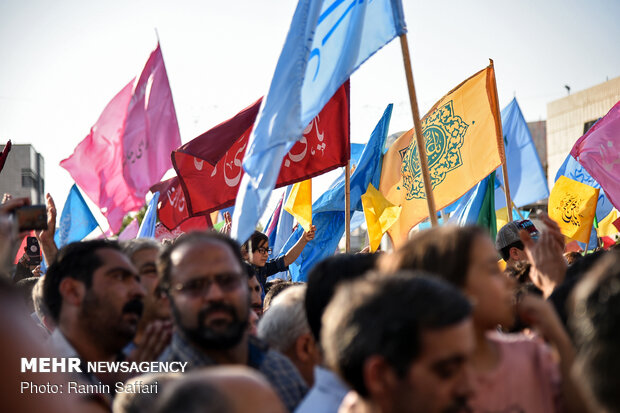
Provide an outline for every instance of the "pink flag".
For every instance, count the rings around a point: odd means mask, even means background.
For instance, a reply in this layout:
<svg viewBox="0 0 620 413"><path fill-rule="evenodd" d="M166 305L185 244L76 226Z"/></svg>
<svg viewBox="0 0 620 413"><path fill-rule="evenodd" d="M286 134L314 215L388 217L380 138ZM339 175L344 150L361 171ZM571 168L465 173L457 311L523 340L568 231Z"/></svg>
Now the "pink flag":
<svg viewBox="0 0 620 413"><path fill-rule="evenodd" d="M118 236L118 240L120 241L124 241L136 238L137 235L139 230L139 224L137 219L133 219Z"/></svg>
<svg viewBox="0 0 620 413"><path fill-rule="evenodd" d="M133 189L135 197L144 198L150 186L160 181L167 170L172 168L171 157L171 152L182 145L170 86L159 44L151 54L138 80L134 86L131 99L128 106L122 141L123 149L123 174L129 187Z"/></svg>
<svg viewBox="0 0 620 413"><path fill-rule="evenodd" d="M75 181L99 208L108 221L112 230L116 232L120 229L123 217L129 212L140 208L144 202L144 198L135 196L123 177L121 139L128 105L131 98L134 80L132 80L110 101L91 130L89 135L82 141L78 145L71 156L60 163L71 175Z"/></svg>
<svg viewBox="0 0 620 413"><path fill-rule="evenodd" d="M172 167L170 153L181 144L178 126L170 89L159 44L151 54L139 78L135 78L118 93L108 104L87 137L79 144L71 156L60 163L71 175L75 181L101 210L115 233L120 229L123 217L129 212L139 209L144 203L144 198L150 186L160 181L165 172Z"/></svg>
<svg viewBox="0 0 620 413"><path fill-rule="evenodd" d="M584 135L576 142L571 151L571 155L580 163L601 186L609 199L616 209L620 209L620 164L620 101Z"/></svg>

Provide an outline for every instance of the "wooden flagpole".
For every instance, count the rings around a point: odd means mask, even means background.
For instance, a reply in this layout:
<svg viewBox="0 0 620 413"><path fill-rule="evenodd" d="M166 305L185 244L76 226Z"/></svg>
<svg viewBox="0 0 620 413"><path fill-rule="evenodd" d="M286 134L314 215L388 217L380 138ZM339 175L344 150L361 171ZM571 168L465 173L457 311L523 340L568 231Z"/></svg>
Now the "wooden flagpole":
<svg viewBox="0 0 620 413"><path fill-rule="evenodd" d="M348 253L350 252L350 160L347 160L347 163L345 167L345 252Z"/></svg>
<svg viewBox="0 0 620 413"><path fill-rule="evenodd" d="M400 38L408 89L409 93L410 103L413 119L420 163L430 220L433 227L438 226L438 223L435 204L428 167L428 163L425 144L422 132L422 127L419 115L419 111L415 89L408 45L406 34L401 34Z"/></svg>
<svg viewBox="0 0 620 413"><path fill-rule="evenodd" d="M508 178L507 162L506 160L502 126L501 117L496 123L496 127L498 131L497 142L498 140L498 146L500 150L500 158L502 165L502 170L504 181L504 189L506 200L507 214L509 222L513 221L512 206L513 204L511 200ZM492 81L495 101L495 109L499 117L500 112L497 88L496 84L493 60L489 58L491 67L493 70L493 83Z"/></svg>

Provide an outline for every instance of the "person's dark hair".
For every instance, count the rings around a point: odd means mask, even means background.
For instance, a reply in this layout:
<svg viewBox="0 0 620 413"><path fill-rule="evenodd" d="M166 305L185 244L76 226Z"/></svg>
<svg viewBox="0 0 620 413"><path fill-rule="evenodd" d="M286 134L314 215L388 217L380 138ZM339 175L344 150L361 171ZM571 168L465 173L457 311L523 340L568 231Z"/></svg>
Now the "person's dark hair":
<svg viewBox="0 0 620 413"><path fill-rule="evenodd" d="M32 296L32 291L34 287L39 280L39 277L30 277L21 280L16 283L16 288L20 293L24 302L29 310L33 312L35 309Z"/></svg>
<svg viewBox="0 0 620 413"><path fill-rule="evenodd" d="M244 270L248 277L248 281L257 276L256 272L255 267L246 261L243 261L243 265L242 266Z"/></svg>
<svg viewBox="0 0 620 413"><path fill-rule="evenodd" d="M381 259L379 267L382 271L389 272L406 269L411 270L423 270L438 276L461 288L465 287L468 268L469 268L471 251L475 240L480 237L488 237L488 233L482 228L475 226L442 226L421 231L417 233L405 244L391 255L387 255Z"/></svg>
<svg viewBox="0 0 620 413"><path fill-rule="evenodd" d="M259 231L255 231L250 237L243 245L244 251L249 252L251 247L251 251L254 252L258 249L260 244L264 241L268 242L269 239L267 235Z"/></svg>
<svg viewBox="0 0 620 413"><path fill-rule="evenodd" d="M207 411L211 413L227 413L233 411L233 404L226 394L211 382L203 380L200 375L195 372L169 383L155 403L154 413L174 413L178 412L191 413L202 413Z"/></svg>
<svg viewBox="0 0 620 413"><path fill-rule="evenodd" d="M579 376L590 388L598 403L610 411L620 411L620 374L620 355L618 351L620 344L620 272L620 252L614 251L603 256L597 264L584 278L575 289L574 307L569 324L575 336L578 352L576 362L583 370Z"/></svg>
<svg viewBox="0 0 620 413"><path fill-rule="evenodd" d="M96 252L101 249L111 249L121 251L119 244L115 241L109 240L90 240L88 241L76 242L68 244L59 251L54 262L49 267L44 279L43 290L43 302L47 307L53 320L57 323L59 317L62 304L62 297L59 290L60 283L65 278L69 277L83 282L88 290L91 287L93 274L103 263Z"/></svg>
<svg viewBox="0 0 620 413"><path fill-rule="evenodd" d="M524 250L524 245L521 241L517 241L515 242L510 244L499 250L499 251L501 257L504 261L508 261L510 257L510 249L514 247L520 250Z"/></svg>
<svg viewBox="0 0 620 413"><path fill-rule="evenodd" d="M374 254L339 254L327 258L319 263L310 270L307 282L307 289L305 301L305 307L310 329L317 343L320 341L321 327L321 320L325 309L331 300L336 289L337 284L345 280L351 280L359 277L375 267L378 255Z"/></svg>
<svg viewBox="0 0 620 413"><path fill-rule="evenodd" d="M244 268L239 245L235 240L223 234L212 231L202 232L201 230L180 235L172 244L167 245L160 254L157 261L157 269L159 282L163 289L167 289L170 285L171 277L171 254L177 249L186 244L192 244L200 242L219 242L230 248L234 256L238 261L241 267Z"/></svg>
<svg viewBox="0 0 620 413"><path fill-rule="evenodd" d="M265 312L270 307L271 303L275 297L288 288L292 286L297 285L304 284L300 282L283 281L273 284L270 288L265 295L263 303L263 311Z"/></svg>
<svg viewBox="0 0 620 413"><path fill-rule="evenodd" d="M427 276L423 272L401 271L393 274L383 274L375 273L363 278L342 284L338 288L323 317L324 324L321 339L327 365L335 371L362 397L368 397L368 390L365 384L363 371L365 362L370 356L377 355L382 356L393 369L399 378L404 378L411 365L421 353L421 337L424 331L441 329L463 322L471 315L471 304L457 288L435 277Z"/></svg>
<svg viewBox="0 0 620 413"><path fill-rule="evenodd" d="M569 266L575 263L581 259L583 258L583 257L582 253L574 251L570 251L572 252L568 252L564 253L564 256Z"/></svg>

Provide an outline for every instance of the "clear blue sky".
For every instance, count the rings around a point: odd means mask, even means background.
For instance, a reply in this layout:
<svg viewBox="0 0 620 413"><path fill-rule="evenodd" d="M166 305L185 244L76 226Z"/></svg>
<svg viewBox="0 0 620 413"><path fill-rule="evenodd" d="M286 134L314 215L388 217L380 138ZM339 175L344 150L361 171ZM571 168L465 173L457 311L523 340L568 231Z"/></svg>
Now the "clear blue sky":
<svg viewBox="0 0 620 413"><path fill-rule="evenodd" d="M267 91L296 3L292 0L249 1L153 1L0 0L0 140L31 144L46 157L46 188L61 207L73 182L67 172L58 165L86 135L107 103L143 66L156 44L155 27L158 31L175 102L183 143L188 141L250 104ZM546 119L546 103L566 95L565 83L575 92L620 75L620 24L620 2L612 0L574 1L570 0L522 1L403 1L420 108L422 114L450 89L494 59L501 107L516 96L527 120ZM387 104L395 103L391 132L410 128L412 124L399 42L395 41L380 51L354 74L351 81L353 142L365 142Z"/></svg>

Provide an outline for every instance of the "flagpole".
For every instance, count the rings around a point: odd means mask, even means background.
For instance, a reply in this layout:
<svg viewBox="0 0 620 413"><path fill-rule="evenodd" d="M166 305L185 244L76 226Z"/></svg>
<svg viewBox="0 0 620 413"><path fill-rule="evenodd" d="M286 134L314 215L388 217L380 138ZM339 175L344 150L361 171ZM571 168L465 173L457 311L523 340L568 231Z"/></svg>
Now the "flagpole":
<svg viewBox="0 0 620 413"><path fill-rule="evenodd" d="M433 227L438 226L438 223L435 204L428 167L428 163L424 139L422 133L422 127L419 115L419 111L415 89L408 45L406 34L400 35L401 45L410 100L410 103L413 119L420 163L430 220Z"/></svg>
<svg viewBox="0 0 620 413"><path fill-rule="evenodd" d="M350 252L350 160L347 160L347 163L345 167L345 252L348 253Z"/></svg>
<svg viewBox="0 0 620 413"><path fill-rule="evenodd" d="M97 226L101 231L104 236L104 237L107 241L107 236L105 232L102 228L98 222L97 221Z"/></svg>
<svg viewBox="0 0 620 413"><path fill-rule="evenodd" d="M513 221L512 207L507 207L513 205L510 194L510 189L508 179L507 161L506 159L501 119L500 115L500 120L496 122L496 127L498 131L497 142L498 140L498 146L500 150L500 157L502 165L502 169L504 184L504 191L506 199L507 211L507 215L509 222ZM489 59L491 68L493 69L493 87L496 111L499 116L500 112L497 88L495 79L494 64L492 59Z"/></svg>
<svg viewBox="0 0 620 413"><path fill-rule="evenodd" d="M521 220L525 219L524 217L519 210L512 200L511 199L512 208L510 208L516 210ZM505 194L506 190L503 184L500 184L500 187ZM512 221L512 215L509 217L511 218L510 221Z"/></svg>

